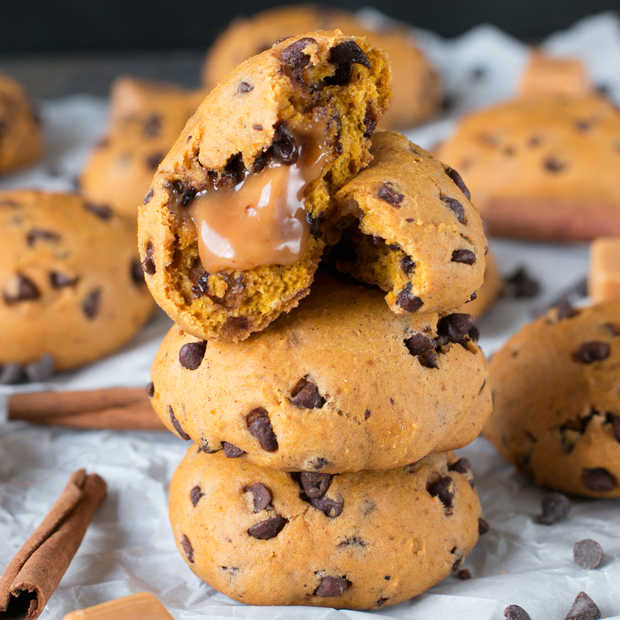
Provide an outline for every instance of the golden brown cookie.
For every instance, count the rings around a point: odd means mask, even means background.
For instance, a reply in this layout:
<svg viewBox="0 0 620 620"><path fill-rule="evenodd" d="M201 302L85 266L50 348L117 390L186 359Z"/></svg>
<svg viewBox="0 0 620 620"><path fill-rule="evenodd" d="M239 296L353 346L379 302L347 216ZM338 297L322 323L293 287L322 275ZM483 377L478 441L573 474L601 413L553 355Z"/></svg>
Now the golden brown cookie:
<svg viewBox="0 0 620 620"><path fill-rule="evenodd" d="M204 96L203 92L186 91L167 83L150 82L128 77L116 79L112 87L110 99L110 125L106 134L96 145L80 177L80 187L87 200L97 204L111 205L119 214L135 218L137 209L149 187L155 170Z"/></svg>
<svg viewBox="0 0 620 620"><path fill-rule="evenodd" d="M388 471L333 475L310 473L291 474L263 469L240 459L230 460L222 454L203 454L192 445L175 473L170 486L170 517L177 548L193 572L216 589L243 603L262 605L308 605L360 609L381 608L414 597L445 578L459 566L478 540L481 510L467 462L449 453L435 454L406 467Z"/></svg>
<svg viewBox="0 0 620 620"><path fill-rule="evenodd" d="M23 190L0 192L0 374L2 382L12 382L21 379L24 369L30 378L42 378L38 371L65 370L93 361L117 349L133 337L151 314L153 304L145 285L135 243L135 227L109 210L86 202L79 195ZM43 357L42 368L27 366Z"/></svg>
<svg viewBox="0 0 620 620"><path fill-rule="evenodd" d="M563 305L516 333L492 359L490 366L490 381L495 395L495 410L483 432L503 456L532 477L537 484L579 495L598 497L620 497L620 395L618 391L618 378L620 370L620 301L616 300L579 310Z"/></svg>
<svg viewBox="0 0 620 620"><path fill-rule="evenodd" d="M468 313L477 318L483 316L496 301L502 292L504 284L496 259L492 251L489 251L486 256L486 265L483 284L476 294L475 298L462 306L458 311Z"/></svg>
<svg viewBox="0 0 620 620"><path fill-rule="evenodd" d="M547 97L510 101L471 114L461 122L454 135L440 146L437 156L460 171L471 190L474 201L481 213L491 235L557 241L584 240L605 234L620 234L620 186L617 181L615 160L620 158L620 111L609 102L596 96L576 98L561 98Z"/></svg>
<svg viewBox="0 0 620 620"><path fill-rule="evenodd" d="M20 84L8 76L0 74L0 175L35 162L40 159L43 149L43 136L40 119L33 106Z"/></svg>
<svg viewBox="0 0 620 620"><path fill-rule="evenodd" d="M479 433L491 410L490 392L486 385L486 360L475 342L478 333L469 315L451 314L441 319L431 314L397 315L389 311L378 290L322 275L314 285L312 294L295 310L243 343L203 342L173 326L163 342L151 368L154 387L152 405L166 426L184 439L191 439L208 451L222 450L231 457L246 454L244 458L266 468L335 472L393 468L416 460L431 452L458 448L472 441Z"/></svg>
<svg viewBox="0 0 620 620"><path fill-rule="evenodd" d="M268 325L278 316L296 306L307 293L325 245L326 227L334 193L370 162L370 137L389 97L389 72L385 56L362 41L334 31L312 33L285 41L242 63L207 96L159 167L139 213L139 246L149 287L155 299L181 328L200 338L240 340Z"/></svg>
<svg viewBox="0 0 620 620"><path fill-rule="evenodd" d="M469 200L469 192L458 173L398 133L385 132L374 135L372 151L373 162L336 193L336 204L342 218L349 217L353 224L333 254L337 267L362 281L377 285L387 293L386 300L393 312L447 312L458 307L474 296L482 284L485 267L486 240L479 213Z"/></svg>
<svg viewBox="0 0 620 620"><path fill-rule="evenodd" d="M380 124L384 127L409 127L429 119L440 111L442 92L439 75L426 57L416 45L410 32L403 27L394 25L376 29L361 21L350 12L311 5L299 5L273 8L260 12L249 18L236 18L217 39L209 51L203 69L203 83L210 89L225 78L235 66L247 58L269 48L275 42L297 34L316 30L337 28L346 34L365 37L371 45L385 51L389 59L393 78L393 95L388 109Z"/></svg>

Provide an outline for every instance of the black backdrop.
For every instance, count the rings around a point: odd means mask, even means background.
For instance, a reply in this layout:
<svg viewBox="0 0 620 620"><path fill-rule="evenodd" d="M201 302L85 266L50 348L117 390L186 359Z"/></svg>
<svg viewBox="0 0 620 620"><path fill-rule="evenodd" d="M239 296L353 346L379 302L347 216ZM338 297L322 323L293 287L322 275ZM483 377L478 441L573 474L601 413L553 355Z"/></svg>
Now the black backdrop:
<svg viewBox="0 0 620 620"><path fill-rule="evenodd" d="M20 54L34 52L100 51L107 50L157 50L190 48L203 49L235 14L250 14L262 8L283 3L246 0L165 0L0 0L0 54ZM386 13L417 26L433 30L445 36L455 36L475 25L484 22L491 23L520 38L533 42L550 32L567 26L583 16L606 10L620 11L620 0L467 0L463 1L375 0L374 5ZM374 3L366 0L341 0L322 4L356 9Z"/></svg>

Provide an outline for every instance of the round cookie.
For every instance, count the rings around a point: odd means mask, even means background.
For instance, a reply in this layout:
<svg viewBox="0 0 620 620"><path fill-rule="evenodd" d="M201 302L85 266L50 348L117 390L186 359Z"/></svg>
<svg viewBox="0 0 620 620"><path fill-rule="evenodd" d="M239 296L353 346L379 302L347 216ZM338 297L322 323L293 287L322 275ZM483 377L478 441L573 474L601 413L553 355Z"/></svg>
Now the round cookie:
<svg viewBox="0 0 620 620"><path fill-rule="evenodd" d="M393 78L393 97L381 123L386 128L398 127L405 128L426 121L439 113L442 99L442 91L439 75L427 58L416 45L411 34L403 27L395 25L375 28L346 11L310 5L271 8L248 18L236 18L216 40L208 52L203 69L203 82L209 89L224 79L235 66L247 58L271 47L272 43L299 33L323 29L338 28L346 34L365 37L370 44L385 51L389 59Z"/></svg>
<svg viewBox="0 0 620 620"><path fill-rule="evenodd" d="M135 244L135 226L110 210L85 202L79 195L23 190L0 192L0 363L0 374L5 382L12 382L21 378L23 366L40 359L51 360L55 371L69 369L97 359L117 349L134 336L150 315L154 306L145 285Z"/></svg>
<svg viewBox="0 0 620 620"><path fill-rule="evenodd" d="M181 328L200 338L240 340L268 325L278 316L296 306L308 292L325 244L326 224L332 204L332 195L370 161L370 138L389 97L389 71L385 56L365 43L336 31L312 33L285 41L242 63L207 96L159 167L139 212L139 245L147 282L156 301Z"/></svg>
<svg viewBox="0 0 620 620"><path fill-rule="evenodd" d="M496 301L502 293L504 284L496 259L492 251L489 251L486 256L486 264L483 283L473 300L469 301L460 308L459 312L469 313L476 318L483 316Z"/></svg>
<svg viewBox="0 0 620 620"><path fill-rule="evenodd" d="M471 190L475 202L492 235L554 241L588 240L602 235L620 234L620 186L617 182L617 161L620 156L620 111L605 99L593 95L584 97L542 97L510 101L471 114L462 121L453 136L441 145L437 154L441 160L459 169Z"/></svg>
<svg viewBox="0 0 620 620"><path fill-rule="evenodd" d="M348 216L354 220L352 228L344 233L344 242L336 248L333 256L338 268L364 282L377 285L387 293L386 300L393 312L448 312L467 302L482 285L485 266L486 241L479 213L469 200L469 192L458 173L397 133L383 132L374 135L372 148L373 162L336 193L336 204L342 218Z"/></svg>
<svg viewBox="0 0 620 620"><path fill-rule="evenodd" d="M96 145L80 177L80 187L86 199L94 203L110 205L120 214L135 218L137 209L150 185L155 170L204 96L203 92L190 92L165 83L151 82L125 77L116 80L112 87L110 102L110 126L106 134Z"/></svg>
<svg viewBox="0 0 620 620"><path fill-rule="evenodd" d="M43 149L43 137L40 119L34 109L32 104L20 84L8 76L0 74L0 174L34 163L41 157Z"/></svg>
<svg viewBox="0 0 620 620"><path fill-rule="evenodd" d="M484 432L502 455L525 473L531 475L537 484L573 494L597 497L620 497L620 396L617 389L620 366L620 299L578 310L563 306L530 324L514 335L492 359L490 366L490 382L494 390L495 408Z"/></svg>
<svg viewBox="0 0 620 620"><path fill-rule="evenodd" d="M448 315L438 322L436 314L397 315L389 311L378 290L321 275L300 307L243 343L200 341L174 326L163 341L152 366L153 394L151 403L165 425L184 439L192 439L206 451L223 450L229 457L241 456L261 466L289 471L312 470L332 473L368 469L387 469L411 463L429 453L458 448L475 439L491 411L491 393L486 384L487 368L485 357L476 344L477 332L469 315Z"/></svg>
<svg viewBox="0 0 620 620"><path fill-rule="evenodd" d="M481 510L467 462L450 453L434 454L403 468L380 472L367 471L351 474L288 473L266 470L242 460L231 460L220 454L204 454L192 447L174 474L170 486L170 519L178 550L194 573L218 590L245 604L268 605L308 605L358 609L374 609L396 604L424 592L456 570L478 540Z"/></svg>

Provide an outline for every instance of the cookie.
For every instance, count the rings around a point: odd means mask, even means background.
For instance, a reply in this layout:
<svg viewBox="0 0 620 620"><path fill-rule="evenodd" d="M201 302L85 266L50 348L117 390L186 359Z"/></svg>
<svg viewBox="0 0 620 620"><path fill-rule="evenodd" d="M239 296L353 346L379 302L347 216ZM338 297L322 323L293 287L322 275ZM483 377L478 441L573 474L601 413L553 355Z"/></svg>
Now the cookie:
<svg viewBox="0 0 620 620"><path fill-rule="evenodd" d="M228 459L222 454L203 454L192 446L173 476L170 487L170 521L179 552L193 572L216 589L245 604L268 605L308 605L358 609L374 609L389 606L418 595L457 570L478 539L480 507L467 463L450 453L436 454L403 468L386 471L334 475L311 473L287 473L263 469L240 459Z"/></svg>
<svg viewBox="0 0 620 620"><path fill-rule="evenodd" d="M381 123L384 128L398 127L405 128L418 124L431 118L439 113L442 100L442 90L439 75L428 59L417 46L410 32L404 27L391 24L376 28L347 11L309 5L271 8L248 18L236 18L216 40L208 52L203 69L203 82L209 89L224 79L233 68L248 57L268 49L275 42L296 34L316 30L338 28L346 34L365 37L369 44L385 51L389 59L393 80L393 97Z"/></svg>
<svg viewBox="0 0 620 620"><path fill-rule="evenodd" d="M333 194L370 162L370 138L389 97L389 72L385 55L357 39L335 32L314 32L285 41L242 63L205 98L160 166L139 210L139 245L147 282L156 301L180 327L198 338L240 340L262 329L306 296L325 246Z"/></svg>
<svg viewBox="0 0 620 620"><path fill-rule="evenodd" d="M105 136L97 143L80 177L79 186L87 200L100 204L110 205L120 214L135 218L137 209L149 187L155 170L204 96L203 92L186 91L172 85L124 77L116 80L112 87L110 101L110 125Z"/></svg>
<svg viewBox="0 0 620 620"><path fill-rule="evenodd" d="M0 74L0 175L33 163L40 159L43 151L43 134L40 119L33 106L20 84L8 76Z"/></svg>
<svg viewBox="0 0 620 620"><path fill-rule="evenodd" d="M469 313L476 318L483 316L497 300L502 293L504 287L504 283L498 267L497 261L492 251L489 251L486 256L486 264L483 284L477 292L473 300L466 302L459 310L459 312Z"/></svg>
<svg viewBox="0 0 620 620"><path fill-rule="evenodd" d="M393 312L445 312L455 309L473 297L482 284L485 267L486 240L479 213L469 200L469 192L458 173L398 133L382 132L374 135L372 150L373 162L336 193L335 200L343 222L347 216L354 221L351 228L345 231L343 241L332 254L339 269L366 283L377 285L387 293L386 300Z"/></svg>
<svg viewBox="0 0 620 620"><path fill-rule="evenodd" d="M620 186L617 181L617 161L620 157L620 111L608 101L593 95L579 98L531 98L507 102L473 113L462 121L453 136L439 147L438 157L461 172L492 235L551 241L589 240L598 236L620 234Z"/></svg>
<svg viewBox="0 0 620 620"><path fill-rule="evenodd" d="M565 306L551 310L548 314L519 331L493 356L490 366L490 382L494 390L495 408L484 432L502 455L525 473L531 475L537 484L573 494L596 497L620 497L620 396L617 388L620 365L620 299L578 310Z"/></svg>
<svg viewBox="0 0 620 620"><path fill-rule="evenodd" d="M133 337L151 314L153 304L145 285L135 243L135 227L105 207L87 202L77 195L23 190L0 192L0 374L15 371L12 380L19 380L24 369L31 376L30 363L40 359L49 360L57 371L73 368L95 360L117 349Z"/></svg>
<svg viewBox="0 0 620 620"><path fill-rule="evenodd" d="M322 275L300 307L243 343L201 341L174 326L164 340L152 366L153 394L150 402L166 426L182 438L195 440L206 451L222 450L230 456L244 455L244 459L265 467L287 470L312 470L332 473L403 466L432 452L458 448L472 441L479 433L491 410L490 391L486 384L486 359L475 342L478 333L469 315L453 314L440 319L435 315L397 315L389 311L378 290Z"/></svg>

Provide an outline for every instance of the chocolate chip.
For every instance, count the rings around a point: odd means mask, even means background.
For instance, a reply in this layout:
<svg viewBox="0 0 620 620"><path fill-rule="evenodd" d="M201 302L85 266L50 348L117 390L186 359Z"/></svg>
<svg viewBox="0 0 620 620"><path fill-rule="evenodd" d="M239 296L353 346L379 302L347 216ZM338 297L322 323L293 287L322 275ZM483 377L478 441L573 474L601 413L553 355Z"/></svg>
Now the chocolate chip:
<svg viewBox="0 0 620 620"><path fill-rule="evenodd" d="M269 418L268 412L263 407L257 407L250 412L246 417L246 424L251 434L256 438L263 449L270 452L278 450L278 443Z"/></svg>
<svg viewBox="0 0 620 620"><path fill-rule="evenodd" d="M363 548L367 546L367 544L364 540L357 536L351 536L345 538L337 544L338 548L348 547L352 546L359 547Z"/></svg>
<svg viewBox="0 0 620 620"><path fill-rule="evenodd" d="M143 131L144 135L148 138L153 138L160 134L162 124L160 115L153 114L147 118L144 122L143 127Z"/></svg>
<svg viewBox="0 0 620 620"><path fill-rule="evenodd" d="M34 228L29 230L26 236L27 245L32 246L38 241L43 241L58 242L61 238L61 234L52 231L41 229Z"/></svg>
<svg viewBox="0 0 620 620"><path fill-rule="evenodd" d="M369 138L374 134L377 124L377 118L375 113L374 113L370 102L367 102L366 107L364 119L364 125L365 129L364 133L364 137Z"/></svg>
<svg viewBox="0 0 620 620"><path fill-rule="evenodd" d="M193 506L195 507L200 499L205 495L202 491L200 486L196 485L190 490L190 499Z"/></svg>
<svg viewBox="0 0 620 620"><path fill-rule="evenodd" d="M101 298L101 288L95 288L89 292L82 302L81 307L83 313L89 321L95 319L99 311L100 302Z"/></svg>
<svg viewBox="0 0 620 620"><path fill-rule="evenodd" d="M144 273L141 262L137 259L133 259L130 264L130 276L135 285L144 285L145 281L144 277Z"/></svg>
<svg viewBox="0 0 620 620"><path fill-rule="evenodd" d="M594 492L609 492L613 490L617 487L617 481L614 475L610 473L607 469L599 467L600 468L585 468L582 473L582 480L585 487Z"/></svg>
<svg viewBox="0 0 620 620"><path fill-rule="evenodd" d="M153 397L155 392L154 384L151 380L147 385L145 389L148 397L151 398Z"/></svg>
<svg viewBox="0 0 620 620"><path fill-rule="evenodd" d="M620 442L620 416L607 412L606 415L606 422L611 424L612 430L613 435L616 441Z"/></svg>
<svg viewBox="0 0 620 620"><path fill-rule="evenodd" d="M153 246L151 241L148 241L145 248L145 256L142 262L142 265L144 273L151 275L155 274L156 270L156 267L153 256Z"/></svg>
<svg viewBox="0 0 620 620"><path fill-rule="evenodd" d="M562 301L553 307L556 309L556 319L559 321L567 318L571 318L579 314L579 311L573 307L571 303L567 301Z"/></svg>
<svg viewBox="0 0 620 620"><path fill-rule="evenodd" d="M592 129L594 122L590 119L579 119L575 121L575 127L578 131L582 132L586 132Z"/></svg>
<svg viewBox="0 0 620 620"><path fill-rule="evenodd" d="M70 286L75 286L79 280L79 276L75 276L71 277L61 272L53 271L48 274L50 284L54 289L58 289Z"/></svg>
<svg viewBox="0 0 620 620"><path fill-rule="evenodd" d="M255 538L263 540L267 540L277 536L284 527L288 521L287 519L279 515L273 517L259 522L251 526L247 531L249 535Z"/></svg>
<svg viewBox="0 0 620 620"><path fill-rule="evenodd" d="M187 343L182 346L179 351L179 363L185 368L189 370L196 370L201 364L205 354L207 345L207 341L197 341L195 342Z"/></svg>
<svg viewBox="0 0 620 620"><path fill-rule="evenodd" d="M470 570L466 568L462 568L458 570L457 570L455 574L455 577L460 580L468 580L472 578L472 575Z"/></svg>
<svg viewBox="0 0 620 620"><path fill-rule="evenodd" d="M609 357L611 349L609 343L601 341L590 341L582 344L573 354L573 359L578 362L588 364L598 361L602 361Z"/></svg>
<svg viewBox="0 0 620 620"><path fill-rule="evenodd" d="M520 606L515 604L511 604L504 609L504 614L505 620L531 620L530 615Z"/></svg>
<svg viewBox="0 0 620 620"><path fill-rule="evenodd" d="M448 512L452 508L452 504L454 496L454 484L452 478L448 476L443 476L427 484L426 489L429 494L433 497L438 497Z"/></svg>
<svg viewBox="0 0 620 620"><path fill-rule="evenodd" d="M476 256L472 250L466 249L459 249L452 252L451 262L463 263L469 265L473 265L476 261Z"/></svg>
<svg viewBox="0 0 620 620"><path fill-rule="evenodd" d="M18 272L15 277L3 291L3 296L4 302L8 305L12 305L16 303L38 299L40 296L40 291L36 284L29 278Z"/></svg>
<svg viewBox="0 0 620 620"><path fill-rule="evenodd" d="M452 313L441 318L438 323L437 330L440 337L444 342L450 342L464 345L468 339L477 340L478 336L478 331L474 323L474 316L464 313Z"/></svg>
<svg viewBox="0 0 620 620"><path fill-rule="evenodd" d="M177 179L166 184L171 193L176 196L176 200L181 207L186 207L192 202L197 192L197 190L192 186L188 186L182 180ZM236 156L231 156L225 167L228 167L230 160L240 156L239 152Z"/></svg>
<svg viewBox="0 0 620 620"><path fill-rule="evenodd" d="M308 462L310 466L311 467L316 470L322 469L324 467L329 464L329 462L326 458L322 457L315 457Z"/></svg>
<svg viewBox="0 0 620 620"><path fill-rule="evenodd" d="M243 492L249 492L253 498L253 507L254 513L264 510L270 506L272 501L272 494L269 488L264 485L264 484L257 482L243 488Z"/></svg>
<svg viewBox="0 0 620 620"><path fill-rule="evenodd" d="M423 305L423 301L419 297L412 295L412 285L409 281L405 286L398 294L396 297L396 304L408 312L413 312L419 309Z"/></svg>
<svg viewBox="0 0 620 620"><path fill-rule="evenodd" d="M400 193L394 183L390 182L384 182L379 188L377 194L378 198L396 207L396 208L400 208L401 203L404 199L404 195Z"/></svg>
<svg viewBox="0 0 620 620"><path fill-rule="evenodd" d="M466 197L469 200L471 200L471 194L468 188L464 182L460 174L454 169L449 166L444 165L444 169L446 173L453 181Z"/></svg>
<svg viewBox="0 0 620 620"><path fill-rule="evenodd" d="M112 217L114 213L112 209L109 205L105 204L97 204L90 202L84 202L84 208L93 214L97 217L103 220L108 220Z"/></svg>
<svg viewBox="0 0 620 620"><path fill-rule="evenodd" d="M310 380L305 376L298 381L291 392L290 402L295 406L299 408L308 408L306 409L322 408L326 401L326 400L320 393L316 384Z"/></svg>
<svg viewBox="0 0 620 620"><path fill-rule="evenodd" d="M573 549L574 562L584 569L594 569L600 566L603 559L604 553L600 544L594 540L590 539L584 539L575 543Z"/></svg>
<svg viewBox="0 0 620 620"><path fill-rule="evenodd" d="M337 518L342 512L344 504L344 500L340 497L337 499L325 497L310 500L311 505L324 513L328 518Z"/></svg>
<svg viewBox="0 0 620 620"><path fill-rule="evenodd" d="M401 258L400 263L401 268L403 272L407 275L411 274L415 268L416 264L411 257L405 255Z"/></svg>
<svg viewBox="0 0 620 620"><path fill-rule="evenodd" d="M490 527L487 521L483 518L479 518L478 521L478 531L480 536L484 535L484 534L488 533Z"/></svg>
<svg viewBox="0 0 620 620"><path fill-rule="evenodd" d="M173 408L169 405L168 409L171 422L175 430L181 439L186 440L184 441L190 440L190 436L184 431L180 423L176 417Z"/></svg>
<svg viewBox="0 0 620 620"><path fill-rule="evenodd" d="M454 471L461 474L471 474L472 472L471 465L470 461L466 458L463 457L448 465L448 471Z"/></svg>
<svg viewBox="0 0 620 620"><path fill-rule="evenodd" d="M0 385L13 384L17 383L22 380L24 374L22 365L15 363L9 363L7 364L0 364Z"/></svg>
<svg viewBox="0 0 620 620"><path fill-rule="evenodd" d="M184 552L187 558L190 563L194 563L194 552L193 547L190 541L186 535L182 535L181 541L181 545Z"/></svg>
<svg viewBox="0 0 620 620"><path fill-rule="evenodd" d="M146 165L148 169L155 171L165 156L164 152L158 151L160 152L155 152L147 156L145 160Z"/></svg>
<svg viewBox="0 0 620 620"><path fill-rule="evenodd" d="M505 278L505 289L507 294L515 298L529 298L534 297L540 293L540 283L530 275L524 266L518 266L513 273Z"/></svg>
<svg viewBox="0 0 620 620"><path fill-rule="evenodd" d="M302 51L309 43L316 43L316 40L310 37L302 37L285 48L280 54L280 60L282 64L282 71L291 79L298 81L303 82L302 71L306 67L310 60L310 56Z"/></svg>
<svg viewBox="0 0 620 620"><path fill-rule="evenodd" d="M601 617L601 613L598 607L590 597L584 592L580 592L575 599L571 608L565 618L565 620L599 620Z"/></svg>
<svg viewBox="0 0 620 620"><path fill-rule="evenodd" d="M299 154L296 141L294 137L288 130L284 123L280 123L276 126L271 147L270 147L273 159L278 162L287 165L293 164L297 161Z"/></svg>
<svg viewBox="0 0 620 620"><path fill-rule="evenodd" d="M404 340L404 343L411 355L417 356L429 350L434 349L434 343L432 339L421 333L416 333Z"/></svg>
<svg viewBox="0 0 620 620"><path fill-rule="evenodd" d="M150 188L144 197L143 202L144 205L148 204L151 200L153 198L154 192L153 188Z"/></svg>
<svg viewBox="0 0 620 620"><path fill-rule="evenodd" d="M568 515L570 508L570 502L566 496L557 492L547 493L542 499L541 502L542 513L534 518L536 523L547 525L552 525L560 521L565 519Z"/></svg>
<svg viewBox="0 0 620 620"><path fill-rule="evenodd" d="M462 204L457 200L440 193L440 200L450 209L451 209L461 224L465 225L467 222L465 214L465 210Z"/></svg>
<svg viewBox="0 0 620 620"><path fill-rule="evenodd" d="M237 458L245 454L245 452L236 446L226 441L222 441L221 443L224 453L227 458Z"/></svg>
<svg viewBox="0 0 620 620"><path fill-rule="evenodd" d="M48 353L42 355L39 359L23 366L24 371L28 380L32 382L40 382L48 379L53 375L54 367L54 358Z"/></svg>
<svg viewBox="0 0 620 620"><path fill-rule="evenodd" d="M241 81L238 85L237 90L237 94L244 94L250 92L254 89L253 85L245 81Z"/></svg>
<svg viewBox="0 0 620 620"><path fill-rule="evenodd" d="M324 83L330 85L343 85L348 83L352 76L352 64L360 64L370 69L370 63L367 57L360 47L354 41L350 40L338 44L330 49L329 58L329 62L335 66L335 70L333 75L324 78Z"/></svg>
<svg viewBox="0 0 620 620"><path fill-rule="evenodd" d="M321 597L333 597L340 596L353 584L344 576L323 576L318 587L314 590L313 595Z"/></svg>
<svg viewBox="0 0 620 620"><path fill-rule="evenodd" d="M553 173L558 173L562 171L566 168L566 163L554 157L548 157L543 161L543 165L546 170Z"/></svg>
<svg viewBox="0 0 620 620"><path fill-rule="evenodd" d="M313 499L323 497L329 488L333 477L331 474L311 472L301 472L299 475L299 482L305 494L309 499Z"/></svg>

